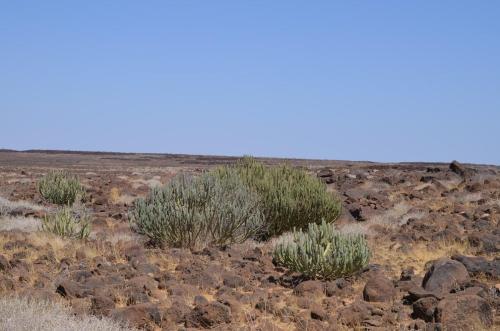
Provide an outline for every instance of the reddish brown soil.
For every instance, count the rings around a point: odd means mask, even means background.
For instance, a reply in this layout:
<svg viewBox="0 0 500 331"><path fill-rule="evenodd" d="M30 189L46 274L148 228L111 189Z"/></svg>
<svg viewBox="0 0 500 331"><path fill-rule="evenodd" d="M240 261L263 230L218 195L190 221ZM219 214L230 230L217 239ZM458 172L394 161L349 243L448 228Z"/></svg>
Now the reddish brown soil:
<svg viewBox="0 0 500 331"><path fill-rule="evenodd" d="M383 164L367 162L261 159L267 164L276 164L284 161L307 169L314 175L320 175L330 189L342 197L345 209L337 224L340 230L367 233L373 254L369 267L353 277L332 281L306 280L272 264L270 243L249 242L222 250L213 248L198 252L176 249L146 248L144 239L131 231L127 216L133 200L148 193L150 186L164 184L178 172L200 172L209 167L234 162L237 158L180 155L61 152L22 152L0 151L0 196L11 201L22 200L51 209L55 207L43 202L36 189L36 181L50 169L66 169L77 174L87 189L88 197L85 206L92 216L93 230L90 241L81 241L61 239L42 232L0 231L0 294L15 293L70 303L75 313L103 315L126 320L140 328L174 330L214 328L220 330L345 330L354 328L376 330L447 329L479 329L500 327L498 314L500 286L500 228L500 166L420 163ZM13 211L9 217L42 217L47 211L24 207ZM430 282L453 284L444 290L430 290ZM431 262L439 258L447 258L445 267ZM447 277L438 274L445 268Z"/></svg>

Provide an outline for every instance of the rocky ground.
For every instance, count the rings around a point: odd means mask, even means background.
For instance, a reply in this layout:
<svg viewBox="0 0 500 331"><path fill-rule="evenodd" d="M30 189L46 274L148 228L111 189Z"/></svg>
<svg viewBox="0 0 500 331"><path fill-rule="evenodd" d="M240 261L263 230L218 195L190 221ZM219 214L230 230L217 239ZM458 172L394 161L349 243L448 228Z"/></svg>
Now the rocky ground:
<svg viewBox="0 0 500 331"><path fill-rule="evenodd" d="M340 231L363 233L368 236L373 255L369 266L358 275L333 281L307 280L272 264L271 243L248 242L223 249L207 249L197 252L178 249L163 250L146 247L143 238L133 233L128 224L127 213L134 199L147 193L150 187L163 184L180 171L198 172L215 165L235 161L227 157L95 153L21 152L1 151L0 157L0 214L0 295L18 295L69 303L74 314L89 314L129 321L131 325L149 330L190 330L211 328L221 330L477 330L500 328L500 226L500 167L458 164L383 164L358 162L288 160L294 165L304 167L327 183L328 188L344 200L344 213L336 223ZM39 219L56 207L43 202L36 189L36 181L52 168L63 168L77 174L87 189L88 199L82 207L93 217L91 239L84 241L63 239L38 231ZM277 163L281 160L263 159L266 163Z"/></svg>

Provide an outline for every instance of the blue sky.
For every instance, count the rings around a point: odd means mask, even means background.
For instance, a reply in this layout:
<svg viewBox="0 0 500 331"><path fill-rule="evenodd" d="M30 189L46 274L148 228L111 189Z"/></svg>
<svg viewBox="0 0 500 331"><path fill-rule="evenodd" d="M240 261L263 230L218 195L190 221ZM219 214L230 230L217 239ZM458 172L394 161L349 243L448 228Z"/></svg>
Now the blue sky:
<svg viewBox="0 0 500 331"><path fill-rule="evenodd" d="M297 1L0 1L0 148L27 149L56 149L268 156L385 161L449 161L456 159L466 162L500 164L500 1Z"/></svg>

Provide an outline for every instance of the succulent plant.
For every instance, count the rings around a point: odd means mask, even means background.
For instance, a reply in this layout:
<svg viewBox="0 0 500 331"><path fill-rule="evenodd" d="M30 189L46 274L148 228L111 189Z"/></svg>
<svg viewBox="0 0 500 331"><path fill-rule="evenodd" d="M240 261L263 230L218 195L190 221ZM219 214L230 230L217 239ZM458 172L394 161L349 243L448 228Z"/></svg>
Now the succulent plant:
<svg viewBox="0 0 500 331"><path fill-rule="evenodd" d="M335 230L334 226L323 221L320 225L311 222L308 226L307 231L295 230L291 233L281 236L277 241L275 245L273 254L275 263L294 271L302 273L305 277L314 278L333 279L352 274L366 266L370 257L370 251L364 236L357 234L343 234Z"/></svg>
<svg viewBox="0 0 500 331"><path fill-rule="evenodd" d="M258 236L263 226L263 218L258 205L258 197L242 183L238 176L231 174L224 176L218 176L210 172L197 177L182 174L177 176L163 188L153 188L147 198L136 200L131 215L131 221L134 227L138 232L147 236L152 244L159 246L186 247L194 249L204 247L208 245L222 246L242 242L249 238Z"/></svg>
<svg viewBox="0 0 500 331"><path fill-rule="evenodd" d="M58 236L76 239L85 239L89 236L91 228L90 221L88 217L84 215L77 215L69 206L64 206L54 213L46 215L42 220L42 230L48 232L58 235Z"/></svg>
<svg viewBox="0 0 500 331"><path fill-rule="evenodd" d="M63 205L71 205L78 199L82 199L85 192L77 177L65 171L51 171L38 181L38 190L43 198L52 203Z"/></svg>
<svg viewBox="0 0 500 331"><path fill-rule="evenodd" d="M285 164L278 166L267 167L263 164L250 157L245 157L235 165L222 167L217 170L221 176L235 171L245 184L259 195L260 207L264 215L266 226L265 238L268 238L296 228L305 229L310 222L319 223L323 220L334 222L341 213L341 203L339 198L327 191L326 185L315 177L311 176L304 170L292 167Z"/></svg>

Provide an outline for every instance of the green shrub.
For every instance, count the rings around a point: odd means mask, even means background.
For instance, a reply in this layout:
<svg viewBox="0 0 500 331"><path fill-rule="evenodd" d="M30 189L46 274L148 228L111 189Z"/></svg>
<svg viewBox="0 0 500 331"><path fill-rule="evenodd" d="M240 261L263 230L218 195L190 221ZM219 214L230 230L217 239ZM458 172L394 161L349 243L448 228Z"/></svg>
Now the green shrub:
<svg viewBox="0 0 500 331"><path fill-rule="evenodd" d="M356 234L344 234L337 232L334 228L333 224L329 224L323 221L320 225L313 223L309 224L307 231L294 231L293 233L284 235L278 239L274 249L274 260L277 264L288 268L293 271L299 272L307 277L312 278L334 279L340 277L352 274L366 266L369 260L370 252L366 240L362 235Z"/></svg>
<svg viewBox="0 0 500 331"><path fill-rule="evenodd" d="M77 177L64 171L51 171L41 179L38 181L38 190L43 198L52 203L63 205L71 205L78 199L82 199L84 195L84 190Z"/></svg>
<svg viewBox="0 0 500 331"><path fill-rule="evenodd" d="M315 177L311 176L301 169L294 168L288 165L268 167L248 156L235 165L218 168L219 175L224 175L235 171L246 185L259 194L260 202L260 207L264 215L266 226L265 238L281 234L295 228L304 229L309 222L320 223L323 219L329 222L334 222L341 212L341 203L339 199L327 190L326 185Z"/></svg>
<svg viewBox="0 0 500 331"><path fill-rule="evenodd" d="M263 223L263 218L258 206L258 197L243 184L238 176L230 174L226 176L216 176L212 173L206 173L198 177L179 175L162 188L153 188L147 198L137 200L131 213L131 221L138 232L147 236L152 244L160 246L199 248L209 245L222 246L234 243L240 243L251 237L259 236Z"/></svg>
<svg viewBox="0 0 500 331"><path fill-rule="evenodd" d="M47 215L42 219L42 230L48 232L53 233L59 236L64 237L78 239L85 239L89 236L91 227L88 217L75 215L72 209L66 206L60 209L55 213Z"/></svg>

